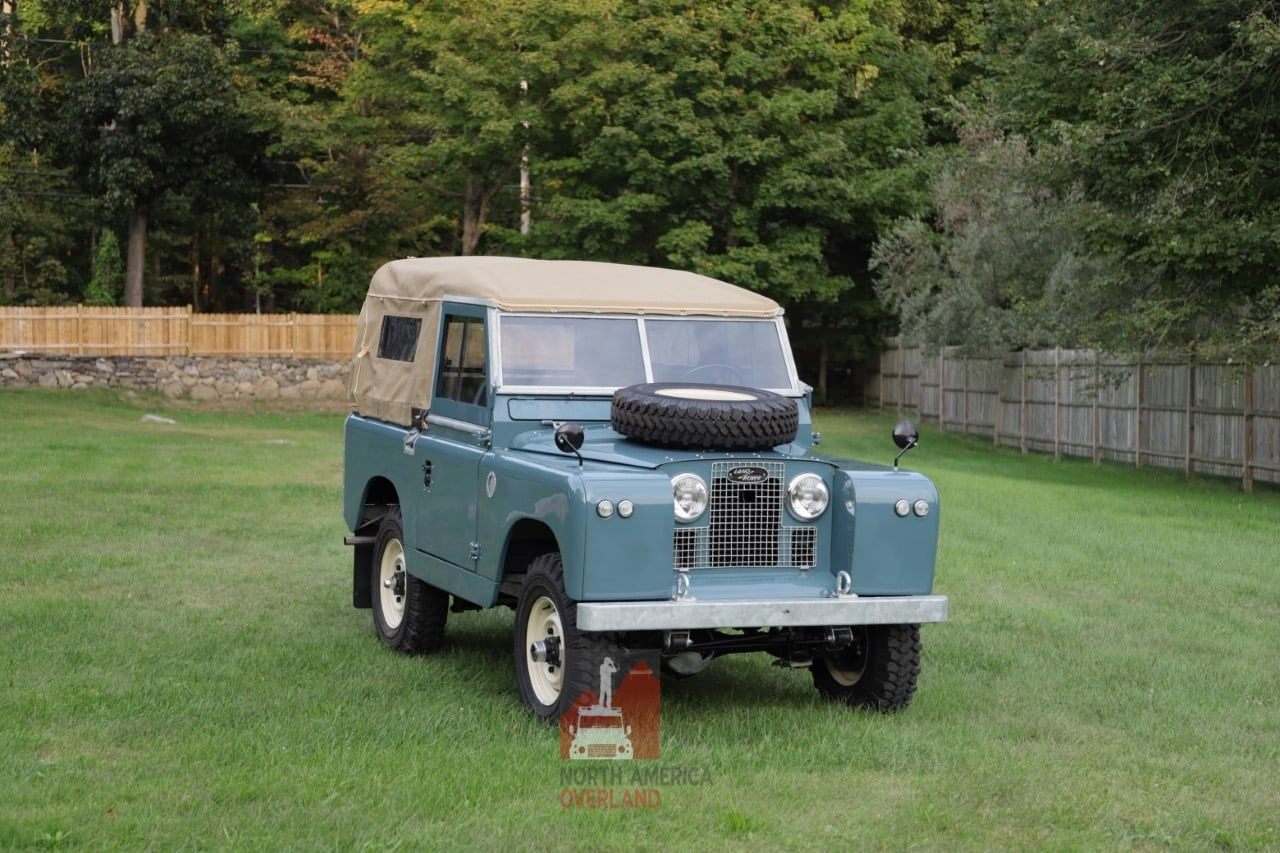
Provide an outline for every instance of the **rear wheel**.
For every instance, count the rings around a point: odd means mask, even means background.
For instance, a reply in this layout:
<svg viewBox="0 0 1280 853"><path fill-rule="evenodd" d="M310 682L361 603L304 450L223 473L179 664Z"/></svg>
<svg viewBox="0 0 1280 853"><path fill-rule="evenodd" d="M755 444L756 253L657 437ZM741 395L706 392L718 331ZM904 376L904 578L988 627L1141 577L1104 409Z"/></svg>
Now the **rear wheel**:
<svg viewBox="0 0 1280 853"><path fill-rule="evenodd" d="M916 689L920 665L921 644L918 625L854 626L854 642L847 648L816 657L810 667L816 689L826 698L856 707L864 707L886 712L901 710L909 705Z"/></svg>
<svg viewBox="0 0 1280 853"><path fill-rule="evenodd" d="M386 645L408 654L432 652L441 647L448 613L449 597L447 593L430 585L408 573L400 509L396 507L391 509L381 521L375 543L373 569L370 574L373 621L380 640Z"/></svg>

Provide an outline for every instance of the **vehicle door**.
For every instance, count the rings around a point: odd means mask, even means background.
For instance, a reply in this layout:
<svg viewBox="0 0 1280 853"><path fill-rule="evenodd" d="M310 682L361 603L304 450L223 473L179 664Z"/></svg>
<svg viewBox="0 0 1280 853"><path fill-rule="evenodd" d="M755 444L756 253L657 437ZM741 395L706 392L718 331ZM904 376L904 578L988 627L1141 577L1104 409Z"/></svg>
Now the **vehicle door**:
<svg viewBox="0 0 1280 853"><path fill-rule="evenodd" d="M479 462L490 446L490 410L491 394L485 308L478 306L445 303L442 309L436 372L424 431L415 444L414 456L422 477L421 509L416 515L417 547L448 562L473 570L479 553L476 539Z"/></svg>

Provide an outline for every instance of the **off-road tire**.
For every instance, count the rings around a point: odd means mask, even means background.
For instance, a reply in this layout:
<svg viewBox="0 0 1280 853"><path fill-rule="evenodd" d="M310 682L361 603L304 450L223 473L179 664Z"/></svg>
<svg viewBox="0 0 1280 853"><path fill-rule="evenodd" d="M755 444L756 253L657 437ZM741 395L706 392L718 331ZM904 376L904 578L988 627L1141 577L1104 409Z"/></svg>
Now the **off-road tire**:
<svg viewBox="0 0 1280 853"><path fill-rule="evenodd" d="M618 650L616 635L581 632L576 627L576 603L565 594L562 559L557 552L536 557L529 565L519 595L513 629L514 638L513 653L517 684L522 702L529 712L548 723L556 724L584 692L597 690L599 683L599 666L604 657ZM561 647L562 673L559 694L555 701L546 704L536 695L529 669L526 629L534 604L542 597L549 598L555 606L562 626Z"/></svg>
<svg viewBox="0 0 1280 853"><path fill-rule="evenodd" d="M763 390L744 387L695 383L645 383L617 389L612 398L611 419L614 430L637 441L665 447L704 450L765 450L793 441L798 427L798 408L794 399ZM746 396L750 399L702 399L669 395L684 392L713 394L719 392Z"/></svg>
<svg viewBox="0 0 1280 853"><path fill-rule="evenodd" d="M849 648L829 655L816 657L810 668L817 691L827 699L843 702L853 707L863 707L885 712L900 711L909 705L916 689L920 666L921 643L918 624L854 627L855 642Z"/></svg>
<svg viewBox="0 0 1280 853"><path fill-rule="evenodd" d="M449 605L449 594L405 572L404 579L404 604L402 617L397 625L388 624L392 620L384 611L380 571L385 551L395 543L403 550L404 535L400 509L395 506L382 518L375 541L374 558L370 571L370 592L374 625L379 638L385 645L406 654L422 654L438 650L443 644Z"/></svg>

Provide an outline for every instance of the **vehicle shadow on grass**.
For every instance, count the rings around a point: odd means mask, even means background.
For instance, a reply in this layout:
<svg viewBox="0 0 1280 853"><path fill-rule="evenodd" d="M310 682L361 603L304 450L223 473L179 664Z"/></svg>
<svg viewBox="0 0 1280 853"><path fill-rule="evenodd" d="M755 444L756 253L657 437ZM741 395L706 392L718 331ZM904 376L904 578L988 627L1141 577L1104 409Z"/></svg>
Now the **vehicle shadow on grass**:
<svg viewBox="0 0 1280 853"><path fill-rule="evenodd" d="M662 701L674 709L697 711L723 707L727 701L741 707L780 707L795 708L812 707L815 701L811 678L806 670L788 670L767 666L763 659L727 658L714 661L702 672L687 678L678 678L663 674L661 678ZM512 617L507 612L452 615L442 655L468 683L482 691L486 699L510 698L518 702L512 660Z"/></svg>
<svg viewBox="0 0 1280 853"><path fill-rule="evenodd" d="M663 675L662 680L662 702L673 710L694 711L722 708L727 704L740 708L805 708L814 706L814 693L810 676L806 670L790 671L780 668L765 668L763 662L744 658L712 661L705 670L691 677L679 678Z"/></svg>

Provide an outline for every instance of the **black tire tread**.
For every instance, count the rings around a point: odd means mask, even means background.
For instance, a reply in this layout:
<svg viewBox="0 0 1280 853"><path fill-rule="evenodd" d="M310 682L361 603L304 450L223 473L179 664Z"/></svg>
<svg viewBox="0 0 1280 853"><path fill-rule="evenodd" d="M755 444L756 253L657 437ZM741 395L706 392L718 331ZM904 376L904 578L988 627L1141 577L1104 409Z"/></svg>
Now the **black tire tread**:
<svg viewBox="0 0 1280 853"><path fill-rule="evenodd" d="M836 682L821 659L815 660L811 667L815 686L822 697L835 701L841 701L853 707L863 707L887 713L902 710L909 706L916 690L920 668L921 641L918 624L871 626L866 629L867 659L862 676L855 684L848 686Z"/></svg>
<svg viewBox="0 0 1280 853"><path fill-rule="evenodd" d="M449 594L411 575L406 574L406 596L404 617L399 629L388 637L383 634L378 622L380 611L377 567L381 562L383 544L388 534L394 533L404 547L402 515L399 507L392 507L382 519L378 531L373 563L370 569L370 585L375 631L387 646L408 655L425 654L439 650L443 646L449 606Z"/></svg>
<svg viewBox="0 0 1280 853"><path fill-rule="evenodd" d="M565 594L562 558L557 551L538 556L529 564L521 590L514 628L514 658L517 668L517 681L525 707L545 722L556 724L581 693L592 689L597 685L599 661L618 647L616 634L580 632L576 626L576 603ZM540 580L552 590L561 592L556 603L565 635L563 639L568 660L559 700L549 714L544 714L526 698L520 668L525 660L524 631L525 606L529 595L527 591Z"/></svg>
<svg viewBox="0 0 1280 853"><path fill-rule="evenodd" d="M618 389L614 394L611 411L612 426L619 433L641 442L672 448L712 450L765 450L793 441L798 427L798 407L793 399L757 389L689 383L648 383ZM749 401L712 401L683 399L663 396L654 392L663 387L719 387L728 390L751 393L756 399Z"/></svg>

